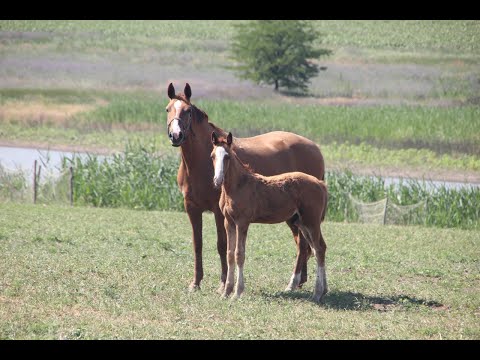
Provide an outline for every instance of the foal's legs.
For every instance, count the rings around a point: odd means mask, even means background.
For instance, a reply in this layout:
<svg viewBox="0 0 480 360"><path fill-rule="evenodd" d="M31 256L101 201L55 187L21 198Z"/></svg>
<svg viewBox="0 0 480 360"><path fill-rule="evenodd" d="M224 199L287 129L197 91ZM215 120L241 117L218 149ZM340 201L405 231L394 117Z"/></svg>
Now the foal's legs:
<svg viewBox="0 0 480 360"><path fill-rule="evenodd" d="M290 219L287 222L293 234L297 249L297 255L293 273L290 281L285 291L290 291L302 286L307 280L307 264L309 256L311 251L308 243L300 231L297 225L294 225Z"/></svg>
<svg viewBox="0 0 480 360"><path fill-rule="evenodd" d="M235 261L237 265L237 280L235 290L235 297L240 297L244 290L244 281L243 270L245 259L245 250L246 240L248 229L249 224L240 224L242 225L237 224L236 229L237 234L237 238L235 254Z"/></svg>
<svg viewBox="0 0 480 360"><path fill-rule="evenodd" d="M304 224L300 225L299 228L312 247L317 261L317 265L315 289L312 298L314 302L319 302L324 294L327 293L328 289L325 270L325 261L326 245L321 232L319 219L316 221L307 221L311 219L305 219Z"/></svg>
<svg viewBox="0 0 480 360"><path fill-rule="evenodd" d="M328 288L325 269L325 261L326 245L319 227L317 241L314 242L314 249L315 255L317 262L317 268L315 289L313 295L313 299L315 302L319 302L324 294L328 293Z"/></svg>
<svg viewBox="0 0 480 360"><path fill-rule="evenodd" d="M237 239L236 231L236 227L232 219L225 217L224 222L227 238L227 257L228 269L226 279L225 288L223 293L223 297L228 297L233 290L234 284L235 259L236 237Z"/></svg>

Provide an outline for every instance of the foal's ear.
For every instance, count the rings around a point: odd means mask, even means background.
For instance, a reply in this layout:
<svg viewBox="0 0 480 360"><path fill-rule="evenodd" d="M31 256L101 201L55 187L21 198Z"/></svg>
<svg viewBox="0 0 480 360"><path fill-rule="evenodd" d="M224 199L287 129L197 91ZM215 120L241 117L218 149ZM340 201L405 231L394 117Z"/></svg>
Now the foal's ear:
<svg viewBox="0 0 480 360"><path fill-rule="evenodd" d="M171 100L172 99L175 97L175 90L173 84L174 83L170 83L168 87L168 96Z"/></svg>
<svg viewBox="0 0 480 360"><path fill-rule="evenodd" d="M218 137L216 133L214 132L212 132L211 136L211 140L213 145L217 145L218 143Z"/></svg>
<svg viewBox="0 0 480 360"><path fill-rule="evenodd" d="M190 99L192 94L190 85L188 84L190 83L186 83L184 90L184 94L189 102Z"/></svg>
<svg viewBox="0 0 480 360"><path fill-rule="evenodd" d="M232 141L232 134L230 131L227 137L227 145L231 145Z"/></svg>

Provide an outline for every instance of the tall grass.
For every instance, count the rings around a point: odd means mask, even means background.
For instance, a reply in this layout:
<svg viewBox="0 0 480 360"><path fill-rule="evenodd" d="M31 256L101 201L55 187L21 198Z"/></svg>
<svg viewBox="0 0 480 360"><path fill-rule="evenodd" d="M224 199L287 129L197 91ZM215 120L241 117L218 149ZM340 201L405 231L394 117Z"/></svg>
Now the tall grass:
<svg viewBox="0 0 480 360"><path fill-rule="evenodd" d="M199 101L198 105L207 112L210 118L218 122L238 136L246 136L273 129L290 131L325 142L335 141L357 143L364 142L379 146L396 147L427 147L437 150L449 151L457 149L473 153L480 153L480 121L480 107L476 106L440 108L436 107L387 106L365 107L329 106L286 104L274 104L251 102L213 101Z"/></svg>
<svg viewBox="0 0 480 360"><path fill-rule="evenodd" d="M22 170L15 171L11 171L7 169L0 163L0 200L5 201L24 201L26 196L27 188L27 182L26 175Z"/></svg>
<svg viewBox="0 0 480 360"><path fill-rule="evenodd" d="M428 148L441 153L459 152L480 155L480 106L449 107L395 106L360 107L287 104L277 104L254 101L200 100L195 104L207 113L210 120L239 137L256 135L271 130L280 130L291 131L316 140L321 143L344 142L355 144L365 143L376 146L395 148ZM116 94L107 105L98 107L74 120L77 124L99 125L106 124L157 124L161 129L165 124L164 108L167 103L165 99L159 99L157 94L148 93Z"/></svg>
<svg viewBox="0 0 480 360"><path fill-rule="evenodd" d="M326 180L328 184L329 200L327 218L332 221L346 221L346 213L352 207L347 195L350 194L366 203L378 201L386 197L395 204L403 206L415 204L422 201L426 201L426 216L424 223L429 226L443 227L480 228L480 209L477 205L480 201L480 187L463 187L459 189L449 188L444 185L436 185L414 179L404 180L397 184L385 185L385 180L380 177L371 177L355 176L349 171L342 173L330 172L326 174Z"/></svg>
<svg viewBox="0 0 480 360"><path fill-rule="evenodd" d="M177 158L156 156L154 145L143 146L138 143L128 143L126 147L124 153L116 154L107 160L91 154L86 160L78 157L71 162L74 169L74 200L76 204L82 204L100 207L125 207L139 209L162 209L183 210L183 199L176 183L176 177L179 162Z"/></svg>
<svg viewBox="0 0 480 360"><path fill-rule="evenodd" d="M124 207L153 210L183 210L183 200L176 183L176 177L179 161L177 157L156 157L153 146L144 146L138 144L128 144L124 154L119 154L106 161L92 155L86 159L75 158L73 162L75 177L74 196L76 204L82 204L100 207ZM480 188L468 187L457 190L448 188L443 185L435 188L417 180L408 180L387 186L384 179L379 177L358 177L348 171L344 173L329 172L326 176L329 194L327 219L331 221L346 221L346 211L352 207L346 194L350 194L365 202L373 202L388 197L391 202L398 205L409 205L423 201L427 202L427 213L424 223L429 226L443 227L480 228L480 208L475 205L480 203Z"/></svg>

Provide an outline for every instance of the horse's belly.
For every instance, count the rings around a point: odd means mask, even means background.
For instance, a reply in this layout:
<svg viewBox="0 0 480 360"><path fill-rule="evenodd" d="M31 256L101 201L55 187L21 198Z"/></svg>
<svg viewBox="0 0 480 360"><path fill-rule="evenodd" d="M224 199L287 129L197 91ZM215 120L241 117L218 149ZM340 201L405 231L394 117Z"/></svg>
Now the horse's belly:
<svg viewBox="0 0 480 360"><path fill-rule="evenodd" d="M257 212L254 217L252 222L256 223L271 224L280 223L285 221L289 219L293 216L297 209L292 206L285 206L281 207L278 207L269 211Z"/></svg>

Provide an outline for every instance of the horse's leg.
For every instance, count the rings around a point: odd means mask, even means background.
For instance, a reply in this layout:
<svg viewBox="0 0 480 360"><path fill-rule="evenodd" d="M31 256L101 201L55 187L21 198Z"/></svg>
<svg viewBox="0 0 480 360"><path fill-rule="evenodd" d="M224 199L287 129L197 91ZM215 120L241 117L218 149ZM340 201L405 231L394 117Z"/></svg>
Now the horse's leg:
<svg viewBox="0 0 480 360"><path fill-rule="evenodd" d="M297 251L297 255L293 273L290 281L285 291L291 291L302 285L307 279L307 262L310 255L310 247L300 231L299 230L298 226L294 225L292 221L288 220L287 222L293 234L296 245Z"/></svg>
<svg viewBox="0 0 480 360"><path fill-rule="evenodd" d="M326 279L325 266L325 262L326 244L321 233L320 227L321 226L317 225L318 229L312 229L313 244L315 256L317 261L316 282L313 297L313 301L318 302L320 301L323 295L327 293L328 289Z"/></svg>
<svg viewBox="0 0 480 360"><path fill-rule="evenodd" d="M218 291L221 295L225 289L225 285L227 274L227 257L226 259L227 251L227 237L225 228L224 217L220 209L217 208L214 213L215 217L217 232L217 250L219 254L221 263L221 282Z"/></svg>
<svg viewBox="0 0 480 360"><path fill-rule="evenodd" d="M302 269L301 268L302 260L301 262L300 255L299 230L297 226L292 223L291 221L287 221L287 225L288 224L292 232L296 244L297 252L296 261L294 267L293 273L289 283L284 291L291 291L297 288L300 282Z"/></svg>
<svg viewBox="0 0 480 360"><path fill-rule="evenodd" d="M202 211L196 207L192 206L185 200L185 208L192 226L193 234L194 261L194 278L192 282L189 287L190 291L200 289L200 283L203 278L202 246Z"/></svg>
<svg viewBox="0 0 480 360"><path fill-rule="evenodd" d="M323 258L323 270L322 268L323 276L324 288L323 295L327 293L328 292L328 288L326 275L325 266L325 255L327 247L326 243L324 240L321 230L320 231L320 245L323 252L322 256Z"/></svg>
<svg viewBox="0 0 480 360"><path fill-rule="evenodd" d="M298 265L301 266L301 278L298 287L301 288L303 284L307 281L308 275L307 267L308 259L310 258L311 254L311 248L308 243L308 242L300 231L299 232L299 249L301 255L302 253L301 259L301 263Z"/></svg>
<svg viewBox="0 0 480 360"><path fill-rule="evenodd" d="M232 219L228 219L225 216L224 220L224 224L226 232L227 240L227 251L226 256L228 264L228 270L226 278L225 287L223 294L223 297L228 297L231 293L233 291L234 283L235 259L235 250L237 234L235 225Z"/></svg>
<svg viewBox="0 0 480 360"><path fill-rule="evenodd" d="M237 278L235 290L235 296L236 298L240 297L244 290L244 281L243 270L245 259L245 251L246 241L249 224L238 225L238 223L236 227L237 237L235 255L235 260L237 267Z"/></svg>

